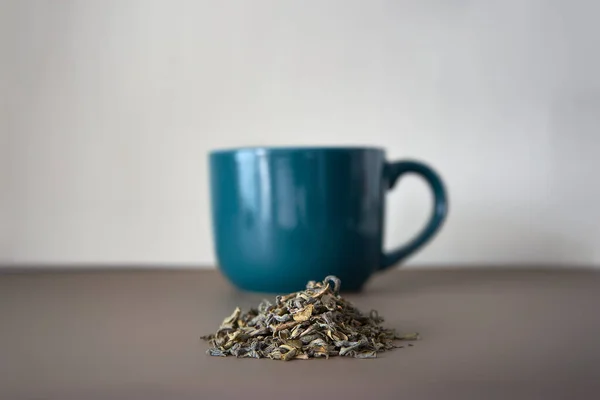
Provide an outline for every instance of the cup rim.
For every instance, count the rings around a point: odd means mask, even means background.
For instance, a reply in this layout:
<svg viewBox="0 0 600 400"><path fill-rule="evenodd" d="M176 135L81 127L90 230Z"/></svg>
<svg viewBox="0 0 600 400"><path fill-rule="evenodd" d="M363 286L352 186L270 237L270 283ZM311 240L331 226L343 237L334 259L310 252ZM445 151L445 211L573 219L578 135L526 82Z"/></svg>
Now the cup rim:
<svg viewBox="0 0 600 400"><path fill-rule="evenodd" d="M214 155L238 153L242 152L247 153L262 154L294 152L345 152L368 151L373 151L385 153L384 147L372 146L348 145L342 145L338 146L334 145L329 146L325 146L250 146L213 149L209 151L209 155Z"/></svg>

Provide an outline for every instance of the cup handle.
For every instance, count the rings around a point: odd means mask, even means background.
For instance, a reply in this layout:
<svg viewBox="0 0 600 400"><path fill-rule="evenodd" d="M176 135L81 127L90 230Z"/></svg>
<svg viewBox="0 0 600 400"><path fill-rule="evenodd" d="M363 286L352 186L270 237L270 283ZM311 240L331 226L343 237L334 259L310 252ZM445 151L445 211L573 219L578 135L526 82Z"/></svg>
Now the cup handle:
<svg viewBox="0 0 600 400"><path fill-rule="evenodd" d="M383 253L381 259L381 264L379 270L384 270L398 263L412 254L433 238L433 237L441 227L446 217L448 208L448 204L446 192L443 182L437 173L430 167L422 163L414 161L399 161L386 164L384 170L384 180L388 182L388 190L392 189L400 177L405 174L413 173L423 177L428 184L432 191L434 200L432 213L428 223L422 231L414 238L406 244L399 248L388 253Z"/></svg>

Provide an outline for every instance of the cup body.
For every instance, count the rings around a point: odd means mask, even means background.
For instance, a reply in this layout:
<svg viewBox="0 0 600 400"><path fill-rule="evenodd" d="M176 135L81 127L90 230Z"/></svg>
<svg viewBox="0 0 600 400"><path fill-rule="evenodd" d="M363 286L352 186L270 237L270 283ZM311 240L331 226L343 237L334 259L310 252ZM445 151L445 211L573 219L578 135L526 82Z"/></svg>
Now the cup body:
<svg viewBox="0 0 600 400"><path fill-rule="evenodd" d="M358 291L381 264L385 185L384 176L385 152L378 148L315 148L250 148L213 151L209 156L211 206L215 251L219 268L232 283L244 290L281 293L302 290L309 280L321 280L328 275L334 275L342 279L342 290Z"/></svg>

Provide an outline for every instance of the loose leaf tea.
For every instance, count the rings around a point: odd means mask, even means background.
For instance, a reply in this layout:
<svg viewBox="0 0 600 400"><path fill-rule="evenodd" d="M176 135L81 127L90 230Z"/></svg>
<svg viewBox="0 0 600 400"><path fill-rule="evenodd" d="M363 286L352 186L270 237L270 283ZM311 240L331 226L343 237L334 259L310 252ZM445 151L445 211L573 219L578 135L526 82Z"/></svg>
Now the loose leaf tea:
<svg viewBox="0 0 600 400"><path fill-rule="evenodd" d="M322 282L309 281L306 290L282 296L276 296L274 305L265 299L257 307L244 314L237 307L232 314L224 319L216 334L202 337L209 341L211 348L206 352L212 356L234 356L240 358L268 358L278 360L306 359L319 357L340 356L359 358L375 358L377 353L402 346L395 345L394 340L419 340L419 335L414 333L397 336L394 330L384 328L380 325L383 320L375 310L365 315L339 295L341 282L337 277L329 276Z"/></svg>

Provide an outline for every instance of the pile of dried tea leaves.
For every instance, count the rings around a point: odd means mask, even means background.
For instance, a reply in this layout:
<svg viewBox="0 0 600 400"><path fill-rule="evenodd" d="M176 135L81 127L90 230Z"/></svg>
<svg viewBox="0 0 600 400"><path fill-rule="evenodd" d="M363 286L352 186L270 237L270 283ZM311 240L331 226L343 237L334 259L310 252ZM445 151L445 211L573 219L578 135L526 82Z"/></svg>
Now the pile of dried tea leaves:
<svg viewBox="0 0 600 400"><path fill-rule="evenodd" d="M274 305L264 299L256 309L251 309L248 313L242 314L239 308L223 321L216 334L202 337L210 342L211 348L206 352L212 356L233 356L241 358L268 358L278 360L306 359L319 357L344 356L359 358L375 358L377 353L402 346L395 345L394 340L418 340L418 334L398 336L394 330L384 328L380 325L383 320L376 311L371 311L369 315L364 315L350 303L340 296L339 291L341 282L337 277L329 276L322 282L309 281L306 290L282 296L276 296Z"/></svg>

